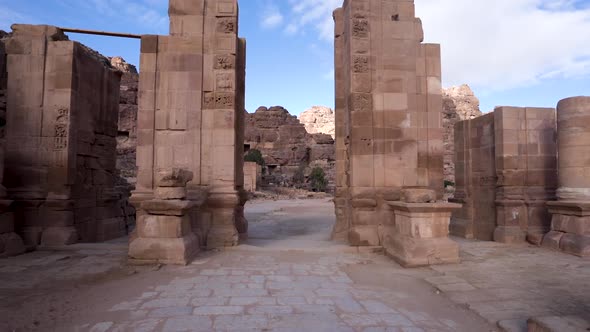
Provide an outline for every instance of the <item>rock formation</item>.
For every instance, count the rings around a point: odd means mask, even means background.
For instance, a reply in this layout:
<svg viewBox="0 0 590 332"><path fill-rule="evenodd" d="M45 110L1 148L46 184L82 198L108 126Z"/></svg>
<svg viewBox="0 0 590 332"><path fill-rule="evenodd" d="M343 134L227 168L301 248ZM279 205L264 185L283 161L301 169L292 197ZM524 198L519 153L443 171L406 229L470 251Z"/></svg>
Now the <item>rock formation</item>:
<svg viewBox="0 0 590 332"><path fill-rule="evenodd" d="M287 186L293 186L297 180L293 178L299 173L303 172L307 176L312 167L318 166L323 168L327 175L329 183L333 183L333 171L335 154L334 147L334 141L330 135L322 134L311 134L307 132L305 126L294 116L281 106L268 107L259 107L254 114L246 113L246 124L245 145L251 149L256 149L261 151L268 170L264 176L263 183Z"/></svg>
<svg viewBox="0 0 590 332"><path fill-rule="evenodd" d="M118 129L117 142L117 167L120 171L120 176L127 181L128 184L134 188L137 174L136 163L137 129L138 95L138 87L139 75L134 65L128 64L122 57L112 57L110 60L113 67L118 69L123 72L121 80Z"/></svg>
<svg viewBox="0 0 590 332"><path fill-rule="evenodd" d="M323 106L314 106L300 114L299 118L300 122L304 125L308 133L313 134L319 133L324 134L328 134L335 140L335 115L333 110L327 107Z"/></svg>
<svg viewBox="0 0 590 332"><path fill-rule="evenodd" d="M137 74L138 74L137 68L133 65L126 62L123 58L119 56L114 56L116 57L109 57L110 62L112 67L113 67L124 73Z"/></svg>
<svg viewBox="0 0 590 332"><path fill-rule="evenodd" d="M445 149L444 158L444 178L447 182L446 191L446 196L450 196L454 191L455 176L454 147L454 124L460 121L473 119L482 115L482 113L479 108L479 101L469 86L464 84L460 86L443 89L443 112L444 144Z"/></svg>

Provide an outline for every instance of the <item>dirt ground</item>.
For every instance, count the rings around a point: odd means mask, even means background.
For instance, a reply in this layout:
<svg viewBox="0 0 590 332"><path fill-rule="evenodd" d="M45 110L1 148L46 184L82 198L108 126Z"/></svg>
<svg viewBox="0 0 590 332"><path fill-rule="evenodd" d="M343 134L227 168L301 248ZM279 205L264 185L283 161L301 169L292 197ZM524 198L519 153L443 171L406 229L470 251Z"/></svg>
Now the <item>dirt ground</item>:
<svg viewBox="0 0 590 332"><path fill-rule="evenodd" d="M530 246L509 246L493 243L460 240L462 264L406 270L384 256L375 248L354 248L328 240L335 216L331 198L249 202L246 208L246 216L250 223L249 237L238 247L220 251L202 252L198 259L188 266L127 266L126 261L126 239L100 244L80 244L57 251L39 251L0 261L0 331L354 331L496 331L498 322L511 321L515 327L534 315L575 315L590 319L590 264L587 260Z"/></svg>

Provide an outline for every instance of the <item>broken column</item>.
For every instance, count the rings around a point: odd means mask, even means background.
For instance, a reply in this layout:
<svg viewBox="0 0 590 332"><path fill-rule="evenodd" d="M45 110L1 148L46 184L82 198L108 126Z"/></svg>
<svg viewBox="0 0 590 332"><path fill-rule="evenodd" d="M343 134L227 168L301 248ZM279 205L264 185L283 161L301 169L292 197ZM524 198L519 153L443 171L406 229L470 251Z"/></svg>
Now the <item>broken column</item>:
<svg viewBox="0 0 590 332"><path fill-rule="evenodd" d="M108 60L80 44L69 40L58 28L50 26L13 25L13 35L5 42L8 56L8 75L5 183L9 199L14 200L13 207L17 223L16 228L27 244L33 246L41 244L48 246L70 244L80 241L87 242L102 241L126 235L125 213L121 208L122 195L115 187L116 172L116 144L120 73L111 67Z"/></svg>
<svg viewBox="0 0 590 332"><path fill-rule="evenodd" d="M245 42L238 39L238 9L236 0L170 0L170 36L143 36L141 46L141 71L139 93L137 164L138 172L136 188L131 198L140 215L147 212L142 210L142 202L155 199L155 175L160 171L178 167L192 172L193 178L187 184L187 200L199 202L202 198L206 202L199 208L194 207L189 213L192 231L197 235L200 246L217 247L236 245L238 241L238 226L245 222L239 215L244 202L242 159L243 155L243 104L245 60Z"/></svg>
<svg viewBox="0 0 590 332"><path fill-rule="evenodd" d="M559 187L557 191L557 201L547 203L549 210L552 215L551 231L545 235L542 245L547 247L583 257L590 257L590 107L590 97L572 97L559 102L557 108Z"/></svg>
<svg viewBox="0 0 590 332"><path fill-rule="evenodd" d="M192 172L181 169L169 169L156 172L155 184L156 188L154 199L139 201L139 210L137 221L137 228L130 243L129 252L129 258L132 263L154 263L187 265L199 251L199 240L192 231L190 214L201 206L204 200L187 199L186 184L194 178Z"/></svg>
<svg viewBox="0 0 590 332"><path fill-rule="evenodd" d="M395 214L395 220L392 227L387 228L385 247L388 254L404 267L415 267L439 264L459 263L459 245L448 238L451 213L455 210L461 208L460 204L441 202L436 202L436 194L434 190L422 189L404 189L402 193L401 201L388 202Z"/></svg>

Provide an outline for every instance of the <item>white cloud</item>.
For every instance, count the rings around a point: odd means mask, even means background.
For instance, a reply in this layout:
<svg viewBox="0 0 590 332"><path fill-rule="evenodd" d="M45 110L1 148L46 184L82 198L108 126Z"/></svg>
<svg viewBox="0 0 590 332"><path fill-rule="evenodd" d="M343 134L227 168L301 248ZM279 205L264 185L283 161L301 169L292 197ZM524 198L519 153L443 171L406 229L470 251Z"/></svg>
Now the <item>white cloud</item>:
<svg viewBox="0 0 590 332"><path fill-rule="evenodd" d="M92 0L88 1L70 0L60 0L59 3L72 9L77 9L81 15L100 14L99 17L107 21L115 20L120 21L128 21L133 27L140 27L143 32L148 28L150 33L166 33L169 24L169 20L166 11L168 4L168 0Z"/></svg>
<svg viewBox="0 0 590 332"><path fill-rule="evenodd" d="M445 85L470 84L484 92L531 85L548 78L565 78L590 74L590 6L586 0L496 0L492 2L485 0L455 0L450 2L438 0L415 0L418 15L424 23L426 42L441 43L443 62L443 78ZM310 29L316 32L319 39L329 42L333 41L333 10L342 5L343 0L289 0L291 10L285 32L291 34L303 33Z"/></svg>
<svg viewBox="0 0 590 332"><path fill-rule="evenodd" d="M342 5L343 0L288 0L291 7L291 17L285 31L290 34L294 34L303 31L308 27L312 27L318 35L319 39L330 42L333 40L334 24L332 14L334 10Z"/></svg>
<svg viewBox="0 0 590 332"><path fill-rule="evenodd" d="M284 20L284 18L279 9L274 3L267 1L262 12L262 19L260 24L264 28L274 28L282 24Z"/></svg>
<svg viewBox="0 0 590 332"><path fill-rule="evenodd" d="M590 74L590 7L580 7L581 2L573 0L495 0L491 5L489 1L479 0L454 0L453 5L437 0L417 0L416 4L417 14L423 20L426 42L441 43L443 63L443 80L446 86L467 83L479 88L484 92L508 89L531 85L548 78L565 78Z"/></svg>

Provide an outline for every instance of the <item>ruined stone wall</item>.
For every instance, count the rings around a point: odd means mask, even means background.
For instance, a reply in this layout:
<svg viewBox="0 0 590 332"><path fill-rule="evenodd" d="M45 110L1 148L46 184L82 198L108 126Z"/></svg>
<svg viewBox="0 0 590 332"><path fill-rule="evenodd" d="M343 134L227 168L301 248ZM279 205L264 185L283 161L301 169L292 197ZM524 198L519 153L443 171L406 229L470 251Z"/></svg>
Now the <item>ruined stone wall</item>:
<svg viewBox="0 0 590 332"><path fill-rule="evenodd" d="M422 44L423 36L421 21L416 18L413 1L402 1L374 2L366 0L345 1L341 13L338 9L334 16L342 16L342 24L337 17L336 56L336 65L345 73L342 78L337 77L336 116L337 128L340 123L338 112L350 113L350 120L345 125L345 137L349 140L348 157L350 164L343 172L348 175L349 193L351 205L351 226L348 239L352 245L377 245L381 244L380 227L393 223L386 201L398 199L402 187L426 187L436 190L438 198L443 196L443 143L440 45ZM340 229L348 220L338 220L336 228Z"/></svg>
<svg viewBox="0 0 590 332"><path fill-rule="evenodd" d="M262 172L261 166L254 162L244 162L244 189L249 192L256 192L258 184L261 178Z"/></svg>
<svg viewBox="0 0 590 332"><path fill-rule="evenodd" d="M496 171L498 178L496 193L496 201L497 227L493 237L495 241L508 243L523 242L528 237L531 242L539 243L543 234L549 230L550 224L550 218L546 205L547 201L554 200L557 187L557 139L556 110L551 108L532 108L500 107L495 109Z"/></svg>
<svg viewBox="0 0 590 332"><path fill-rule="evenodd" d="M554 109L536 108L498 107L493 113L471 120L461 122L455 125L456 167L457 189L454 200L463 204L462 210L454 213L451 225L452 234L464 237L503 242L524 242L527 237L532 243L539 243L543 234L549 229L550 219L546 205L547 201L554 200L557 183L556 115Z"/></svg>
<svg viewBox="0 0 590 332"><path fill-rule="evenodd" d="M116 71L81 44L70 41L56 27L15 25L12 36L7 42L8 65L7 140L5 183L16 214L17 229L23 236L27 244L61 245L82 241L101 241L125 235L127 226L124 194L116 186L116 144L120 73Z"/></svg>
<svg viewBox="0 0 590 332"><path fill-rule="evenodd" d="M6 98L7 80L6 61L7 61L4 43L3 41L7 34L4 31L0 30L0 115L5 120L6 108ZM0 123L1 128L0 129L0 138L3 139L4 137L4 124Z"/></svg>
<svg viewBox="0 0 590 332"><path fill-rule="evenodd" d="M454 158L455 154L454 143L454 125L460 121L473 119L482 115L479 106L479 101L468 85L462 85L457 87L443 88L443 119L444 135L443 137L445 150L444 157L444 166L445 196L450 197L454 194L455 172L455 167Z"/></svg>
<svg viewBox="0 0 590 332"><path fill-rule="evenodd" d="M463 237L489 241L493 240L493 235L496 225L496 215L495 206L497 178L495 164L494 113L490 113L469 121L462 121L455 124L454 129L454 141L456 190L452 201L463 204L462 209L454 212L450 228L451 234Z"/></svg>

